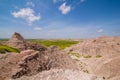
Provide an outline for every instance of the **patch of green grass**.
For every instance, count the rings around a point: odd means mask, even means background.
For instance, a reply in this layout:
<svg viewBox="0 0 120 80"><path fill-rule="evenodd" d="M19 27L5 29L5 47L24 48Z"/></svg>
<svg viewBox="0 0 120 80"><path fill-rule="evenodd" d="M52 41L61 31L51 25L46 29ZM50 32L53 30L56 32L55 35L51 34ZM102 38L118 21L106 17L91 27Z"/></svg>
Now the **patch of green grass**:
<svg viewBox="0 0 120 80"><path fill-rule="evenodd" d="M80 54L72 52L67 53L70 55L77 56L75 57L79 58L82 56Z"/></svg>
<svg viewBox="0 0 120 80"><path fill-rule="evenodd" d="M79 43L78 41L66 40L29 40L29 41L40 44L44 46L49 47L53 45L60 47L61 49L65 49L66 47L70 47L72 45Z"/></svg>
<svg viewBox="0 0 120 80"><path fill-rule="evenodd" d="M7 46L3 45L0 45L0 53L4 54L4 53L8 52L12 52L19 53L20 51L18 49Z"/></svg>
<svg viewBox="0 0 120 80"><path fill-rule="evenodd" d="M86 56L82 56L85 58L91 58L93 56L88 55Z"/></svg>
<svg viewBox="0 0 120 80"><path fill-rule="evenodd" d="M96 58L101 58L102 56L101 55L97 55Z"/></svg>

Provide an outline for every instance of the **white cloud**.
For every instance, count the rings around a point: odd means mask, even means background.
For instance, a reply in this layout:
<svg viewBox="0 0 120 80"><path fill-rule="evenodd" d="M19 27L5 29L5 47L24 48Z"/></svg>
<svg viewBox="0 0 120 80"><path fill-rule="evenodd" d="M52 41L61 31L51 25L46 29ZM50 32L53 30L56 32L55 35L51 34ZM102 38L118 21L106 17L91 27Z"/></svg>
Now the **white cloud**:
<svg viewBox="0 0 120 80"><path fill-rule="evenodd" d="M71 8L71 6L67 6L65 1L59 8L59 9L62 13L63 14L68 14L66 13L70 12Z"/></svg>
<svg viewBox="0 0 120 80"><path fill-rule="evenodd" d="M39 31L43 29L39 27L35 27L34 30Z"/></svg>
<svg viewBox="0 0 120 80"><path fill-rule="evenodd" d="M100 30L96 31L100 33L104 31L103 29L99 29Z"/></svg>
<svg viewBox="0 0 120 80"><path fill-rule="evenodd" d="M40 15L36 16L33 14L35 13L33 9L29 8L23 8L21 9L17 12L13 12L12 15L16 18L20 18L27 21L30 25L34 22L40 20L41 18L41 16Z"/></svg>
<svg viewBox="0 0 120 80"><path fill-rule="evenodd" d="M86 1L84 0L80 0L81 3Z"/></svg>
<svg viewBox="0 0 120 80"><path fill-rule="evenodd" d="M53 0L53 3L62 2L66 0L64 0Z"/></svg>
<svg viewBox="0 0 120 80"><path fill-rule="evenodd" d="M27 2L26 5L29 6L30 6L34 7L35 5L31 2Z"/></svg>

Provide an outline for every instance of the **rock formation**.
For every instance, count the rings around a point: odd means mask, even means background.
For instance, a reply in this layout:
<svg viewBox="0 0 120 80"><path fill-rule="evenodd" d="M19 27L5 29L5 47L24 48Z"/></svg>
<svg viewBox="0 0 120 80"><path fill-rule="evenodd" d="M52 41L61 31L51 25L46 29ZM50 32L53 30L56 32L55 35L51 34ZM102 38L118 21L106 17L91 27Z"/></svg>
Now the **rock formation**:
<svg viewBox="0 0 120 80"><path fill-rule="evenodd" d="M7 45L18 49L22 51L25 50L29 49L33 49L39 51L43 50L44 51L48 48L43 47L43 46L33 43L27 42L19 33L15 32L6 44Z"/></svg>
<svg viewBox="0 0 120 80"><path fill-rule="evenodd" d="M42 71L53 69L77 69L77 67L73 60L66 54L62 51L56 50L50 50L41 52L32 50L25 50L27 51L22 51L22 52L18 54L14 54L14 52L12 55L8 54L2 55L0 63L1 64L0 67L0 77L7 79L11 77L15 79L18 78L22 77L23 76L29 76L34 75Z"/></svg>
<svg viewBox="0 0 120 80"><path fill-rule="evenodd" d="M20 50L25 49L25 45L26 41L24 39L19 33L15 32L12 36L7 43L7 45L12 47L20 49Z"/></svg>
<svg viewBox="0 0 120 80"><path fill-rule="evenodd" d="M8 41L8 45L19 49L22 51L18 54L12 53L7 53L3 55L1 53L0 58L0 79L4 80L8 80L8 79L12 78L14 79L19 78L23 76L31 76L39 73L40 72L47 70L54 69L77 69L77 65L75 64L74 60L72 60L68 54L67 54L62 50L58 49L60 48L54 47L54 46L48 49L40 45L36 44L30 43L24 40L24 38L18 33L14 33L14 34L10 40Z"/></svg>

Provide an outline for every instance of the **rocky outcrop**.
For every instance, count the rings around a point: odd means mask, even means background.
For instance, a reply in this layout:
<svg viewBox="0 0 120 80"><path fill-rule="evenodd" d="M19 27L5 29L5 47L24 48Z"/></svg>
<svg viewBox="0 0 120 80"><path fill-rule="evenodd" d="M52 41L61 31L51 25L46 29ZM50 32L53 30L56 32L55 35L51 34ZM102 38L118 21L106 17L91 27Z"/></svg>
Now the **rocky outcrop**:
<svg viewBox="0 0 120 80"><path fill-rule="evenodd" d="M50 49L46 51L42 51L28 50L22 51L21 53L13 55L7 54L3 56L5 57L1 57L0 64L1 62L0 69L1 70L0 75L1 79L4 78L7 80L11 77L15 79L18 78L22 77L23 76L31 76L43 71L53 69L77 69L77 66L71 58L65 53L63 52L65 51L60 51L59 49L53 48L54 49Z"/></svg>
<svg viewBox="0 0 120 80"><path fill-rule="evenodd" d="M43 46L33 43L27 42L19 33L15 32L6 44L7 45L18 49L22 51L24 50L31 49L39 51L46 51L44 50L48 49Z"/></svg>
<svg viewBox="0 0 120 80"><path fill-rule="evenodd" d="M21 50L25 49L26 47L25 48L26 41L24 39L19 33L15 32L9 40L6 45L16 48L20 49Z"/></svg>
<svg viewBox="0 0 120 80"><path fill-rule="evenodd" d="M24 75L29 76L36 74L39 72L46 70L54 69L58 68L59 69L77 69L77 67L73 60L67 55L63 52L59 50L49 50L51 51L41 52L38 51L30 53L29 51L25 51L23 52L19 55L20 57L23 56L21 60L20 61L19 63L18 61L18 66L19 68L12 71L14 71L14 75L13 73L12 78L18 78Z"/></svg>

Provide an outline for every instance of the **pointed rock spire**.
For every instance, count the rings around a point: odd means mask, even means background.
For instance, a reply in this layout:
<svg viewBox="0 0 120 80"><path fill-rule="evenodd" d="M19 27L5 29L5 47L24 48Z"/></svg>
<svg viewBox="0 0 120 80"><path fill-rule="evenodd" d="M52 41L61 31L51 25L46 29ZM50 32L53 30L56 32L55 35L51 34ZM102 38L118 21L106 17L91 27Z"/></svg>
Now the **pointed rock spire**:
<svg viewBox="0 0 120 80"><path fill-rule="evenodd" d="M26 44L26 41L25 40L19 33L15 32L12 36L7 43L7 45L12 47L17 48L21 50L25 49L26 45L25 47Z"/></svg>
<svg viewBox="0 0 120 80"><path fill-rule="evenodd" d="M24 39L19 33L15 32L10 39L9 42L24 42L25 40Z"/></svg>

